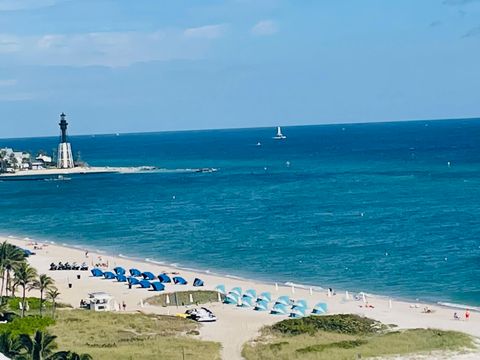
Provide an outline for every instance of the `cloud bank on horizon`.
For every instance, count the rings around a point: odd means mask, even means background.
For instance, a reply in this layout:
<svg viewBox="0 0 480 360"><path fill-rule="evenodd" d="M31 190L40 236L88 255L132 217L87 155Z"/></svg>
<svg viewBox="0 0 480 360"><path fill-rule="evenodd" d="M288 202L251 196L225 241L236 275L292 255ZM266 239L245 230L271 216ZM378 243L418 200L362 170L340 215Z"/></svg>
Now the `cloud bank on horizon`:
<svg viewBox="0 0 480 360"><path fill-rule="evenodd" d="M403 0L383 4L374 0L333 2L325 0L299 2L294 0L188 0L177 2L145 0L140 3L108 0L0 0L0 116L6 124L0 131L0 137L56 134L56 116L63 110L71 116L71 133L101 133L307 124L437 118L479 117L480 63L480 0Z"/></svg>

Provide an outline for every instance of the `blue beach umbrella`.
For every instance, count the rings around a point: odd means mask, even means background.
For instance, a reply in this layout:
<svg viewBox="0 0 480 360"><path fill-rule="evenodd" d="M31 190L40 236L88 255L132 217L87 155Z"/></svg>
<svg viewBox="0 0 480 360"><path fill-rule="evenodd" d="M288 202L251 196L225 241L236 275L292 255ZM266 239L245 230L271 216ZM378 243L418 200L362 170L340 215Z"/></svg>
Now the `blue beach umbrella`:
<svg viewBox="0 0 480 360"><path fill-rule="evenodd" d="M148 272L143 272L142 275L145 280L153 280L155 279L155 275L153 273L146 271Z"/></svg>
<svg viewBox="0 0 480 360"><path fill-rule="evenodd" d="M302 308L306 309L307 308L307 304L306 300L298 300L296 301L295 301L292 307L293 308Z"/></svg>
<svg viewBox="0 0 480 360"><path fill-rule="evenodd" d="M91 270L92 275L95 277L99 277L103 276L103 271L97 268L95 268Z"/></svg>
<svg viewBox="0 0 480 360"><path fill-rule="evenodd" d="M137 284L139 284L141 288L149 288L151 285L150 281L146 280L142 280Z"/></svg>
<svg viewBox="0 0 480 360"><path fill-rule="evenodd" d="M195 278L193 284L194 287L200 287L204 286L204 281L198 278Z"/></svg>
<svg viewBox="0 0 480 360"><path fill-rule="evenodd" d="M267 311L268 309L268 302L264 300L260 300L259 302L258 300L255 306L254 310L259 311Z"/></svg>
<svg viewBox="0 0 480 360"><path fill-rule="evenodd" d="M215 290L218 292L223 295L226 295L226 289L224 285L222 284L217 286L216 285Z"/></svg>
<svg viewBox="0 0 480 360"><path fill-rule="evenodd" d="M312 314L316 315L320 315L328 313L327 312L327 304L325 303L320 303L316 304L312 311Z"/></svg>
<svg viewBox="0 0 480 360"><path fill-rule="evenodd" d="M238 302L240 298L240 296L235 293L230 292L225 296L224 303L229 304L238 304Z"/></svg>
<svg viewBox="0 0 480 360"><path fill-rule="evenodd" d="M129 285L135 285L139 284L140 280L135 277L131 276L129 277L127 277L127 282L128 280Z"/></svg>
<svg viewBox="0 0 480 360"><path fill-rule="evenodd" d="M119 275L124 275L126 272L124 268L120 267L116 267L113 269L116 274Z"/></svg>
<svg viewBox="0 0 480 360"><path fill-rule="evenodd" d="M167 274L163 273L159 275L158 274L158 278L161 283L171 283L171 279Z"/></svg>
<svg viewBox="0 0 480 360"><path fill-rule="evenodd" d="M249 289L245 291L244 296L247 296L253 298L251 299L255 299L257 294L256 295L256 291L253 289Z"/></svg>
<svg viewBox="0 0 480 360"><path fill-rule="evenodd" d="M113 272L109 271L108 271L104 273L104 278L107 279L115 279L116 277L116 276Z"/></svg>
<svg viewBox="0 0 480 360"><path fill-rule="evenodd" d="M172 278L174 279L173 280L174 284L181 285L187 285L187 282L183 277L177 276Z"/></svg>
<svg viewBox="0 0 480 360"><path fill-rule="evenodd" d="M161 282L157 281L158 282L153 282L152 281L151 286L153 290L154 291L162 291L166 288L165 287Z"/></svg>
<svg viewBox="0 0 480 360"><path fill-rule="evenodd" d="M262 292L258 298L261 300L266 300L264 301L270 302L272 301L272 297L270 292Z"/></svg>
<svg viewBox="0 0 480 360"><path fill-rule="evenodd" d="M238 295L239 297L242 296L242 291L241 287L234 287L230 292L230 293L234 293Z"/></svg>
<svg viewBox="0 0 480 360"><path fill-rule="evenodd" d="M290 313L290 317L293 318L297 318L304 317L306 312L306 309L302 307L297 307L293 309L292 309Z"/></svg>
<svg viewBox="0 0 480 360"><path fill-rule="evenodd" d="M141 271L135 268L131 268L130 270L129 268L130 275L135 277L139 277L143 275L142 274Z"/></svg>
<svg viewBox="0 0 480 360"><path fill-rule="evenodd" d="M287 306L291 304L291 301L289 297L287 296L281 296L276 300L276 304L280 304L285 305Z"/></svg>
<svg viewBox="0 0 480 360"><path fill-rule="evenodd" d="M127 280L126 276L122 274L118 274L117 276L116 274L116 278L118 282L126 282Z"/></svg>
<svg viewBox="0 0 480 360"><path fill-rule="evenodd" d="M277 303L278 304L275 304L271 311L271 314L278 315L287 315L288 313L288 309L286 305Z"/></svg>
<svg viewBox="0 0 480 360"><path fill-rule="evenodd" d="M254 304L254 299L252 297L244 295L241 300L241 307L252 307Z"/></svg>

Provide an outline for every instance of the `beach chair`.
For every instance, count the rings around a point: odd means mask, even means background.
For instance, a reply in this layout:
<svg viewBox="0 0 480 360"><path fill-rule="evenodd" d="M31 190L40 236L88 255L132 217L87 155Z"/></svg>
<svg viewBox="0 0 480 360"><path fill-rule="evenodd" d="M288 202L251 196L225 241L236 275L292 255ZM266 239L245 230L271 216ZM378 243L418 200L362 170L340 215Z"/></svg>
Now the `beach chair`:
<svg viewBox="0 0 480 360"><path fill-rule="evenodd" d="M204 286L204 281L198 278L195 278L193 284L194 287L200 287Z"/></svg>
<svg viewBox="0 0 480 360"><path fill-rule="evenodd" d="M302 308L306 309L307 308L307 304L306 300L297 300L297 302L296 300L292 306L292 308Z"/></svg>
<svg viewBox="0 0 480 360"><path fill-rule="evenodd" d="M144 280L153 280L155 279L155 275L153 273L146 271L148 272L143 272L141 275L143 276Z"/></svg>
<svg viewBox="0 0 480 360"><path fill-rule="evenodd" d="M163 291L165 288L165 284L164 286L161 282L157 281L158 282L153 282L152 281L151 286L153 290L154 291Z"/></svg>
<svg viewBox="0 0 480 360"><path fill-rule="evenodd" d="M96 277L100 277L104 275L103 271L97 268L95 268L91 270L92 276Z"/></svg>
<svg viewBox="0 0 480 360"><path fill-rule="evenodd" d="M306 309L302 307L295 307L297 308L292 309L289 316L291 318L298 318L305 317L306 311Z"/></svg>
<svg viewBox="0 0 480 360"><path fill-rule="evenodd" d="M117 278L116 277L116 276L113 272L109 271L105 272L104 273L104 278L109 280Z"/></svg>
<svg viewBox="0 0 480 360"><path fill-rule="evenodd" d="M163 273L159 275L158 274L158 278L161 283L171 283L171 279L167 274Z"/></svg>
<svg viewBox="0 0 480 360"><path fill-rule="evenodd" d="M252 297L245 295L241 298L241 301L240 306L243 307L253 307L254 305L254 299Z"/></svg>
<svg viewBox="0 0 480 360"><path fill-rule="evenodd" d="M142 272L139 270L135 268L131 268L130 270L129 268L129 272L131 276L138 277L142 276Z"/></svg>
<svg viewBox="0 0 480 360"><path fill-rule="evenodd" d="M240 296L235 293L229 292L225 297L223 301L226 304L238 304L240 297Z"/></svg>
<svg viewBox="0 0 480 360"><path fill-rule="evenodd" d="M140 280L138 284L142 288L149 288L151 285L150 281L146 280Z"/></svg>
<svg viewBox="0 0 480 360"><path fill-rule="evenodd" d="M125 275L126 272L124 268L120 267L116 267L113 269L116 274L119 275Z"/></svg>
<svg viewBox="0 0 480 360"><path fill-rule="evenodd" d="M174 284L179 285L186 285L188 284L186 280L182 277L178 276L174 277L173 276L173 280Z"/></svg>
<svg viewBox="0 0 480 360"><path fill-rule="evenodd" d="M247 296L253 298L251 299L255 299L257 296L256 291L253 289L249 289L245 291L244 296Z"/></svg>
<svg viewBox="0 0 480 360"><path fill-rule="evenodd" d="M274 304L279 304L287 306L289 306L291 305L291 301L289 297L287 296L281 296L275 301L277 302Z"/></svg>

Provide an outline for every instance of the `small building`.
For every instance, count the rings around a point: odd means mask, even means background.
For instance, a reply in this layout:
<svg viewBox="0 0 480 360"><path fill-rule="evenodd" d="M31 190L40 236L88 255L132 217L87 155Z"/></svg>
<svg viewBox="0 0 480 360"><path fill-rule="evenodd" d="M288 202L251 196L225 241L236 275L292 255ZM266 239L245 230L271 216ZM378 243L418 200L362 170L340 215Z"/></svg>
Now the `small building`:
<svg viewBox="0 0 480 360"><path fill-rule="evenodd" d="M120 308L117 303L112 296L104 292L95 292L89 294L89 309L95 311L116 311Z"/></svg>

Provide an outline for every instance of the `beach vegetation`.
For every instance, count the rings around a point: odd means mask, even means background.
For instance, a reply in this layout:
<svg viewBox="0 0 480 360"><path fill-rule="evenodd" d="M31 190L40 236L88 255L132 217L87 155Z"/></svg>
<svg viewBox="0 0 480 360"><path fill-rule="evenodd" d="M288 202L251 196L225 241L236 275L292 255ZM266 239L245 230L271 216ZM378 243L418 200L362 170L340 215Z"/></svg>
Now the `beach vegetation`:
<svg viewBox="0 0 480 360"><path fill-rule="evenodd" d="M39 306L40 317L41 316L42 316L43 305L44 301L44 293L49 290L53 288L54 288L54 281L52 278L45 274L41 274L38 278L39 279L34 280L30 287L33 289L38 289L40 293Z"/></svg>
<svg viewBox="0 0 480 360"><path fill-rule="evenodd" d="M433 351L454 351L473 347L472 338L468 335L460 332L429 329L413 329L398 331L393 331L388 327L374 320L353 315L331 315L327 316L307 317L300 319L288 319L274 325L263 328L260 337L248 343L244 346L242 354L248 360L314 359L319 360L336 359L340 360L420 353L429 353Z"/></svg>
<svg viewBox="0 0 480 360"><path fill-rule="evenodd" d="M0 288L0 294L1 302L3 303L4 292L7 297L8 295L8 291L11 286L11 272L20 264L25 262L25 252L18 247L11 244L5 241L0 244L0 275L1 279Z"/></svg>
<svg viewBox="0 0 480 360"><path fill-rule="evenodd" d="M172 293L165 293L154 296L149 298L144 301L150 305L159 306L182 306L192 304L190 301L190 295L193 300L193 304L197 305L218 302L218 291L196 290L198 291L180 291Z"/></svg>
<svg viewBox="0 0 480 360"><path fill-rule="evenodd" d="M220 359L220 347L218 343L202 341L194 337L199 325L193 321L179 317L171 316L150 315L141 313L133 313L97 312L81 310L63 310L59 311L54 325L47 328L51 333L57 336L56 340L60 348L69 349L78 353L88 353L95 359L126 359L143 359L147 360L166 359L180 360L194 358L200 360L211 360Z"/></svg>
<svg viewBox="0 0 480 360"><path fill-rule="evenodd" d="M48 317L32 316L26 316L22 318L17 315L11 321L4 324L0 324L0 334L9 333L14 335L18 335L25 334L32 335L38 330L46 330L48 326L52 325L54 324L54 320Z"/></svg>
<svg viewBox="0 0 480 360"><path fill-rule="evenodd" d="M21 316L23 317L25 316L26 304L25 300L26 298L26 294L27 288L33 284L37 277L37 273L36 269L32 267L26 262L22 262L17 266L15 267L14 272L15 276L14 280L22 289L22 301Z"/></svg>

